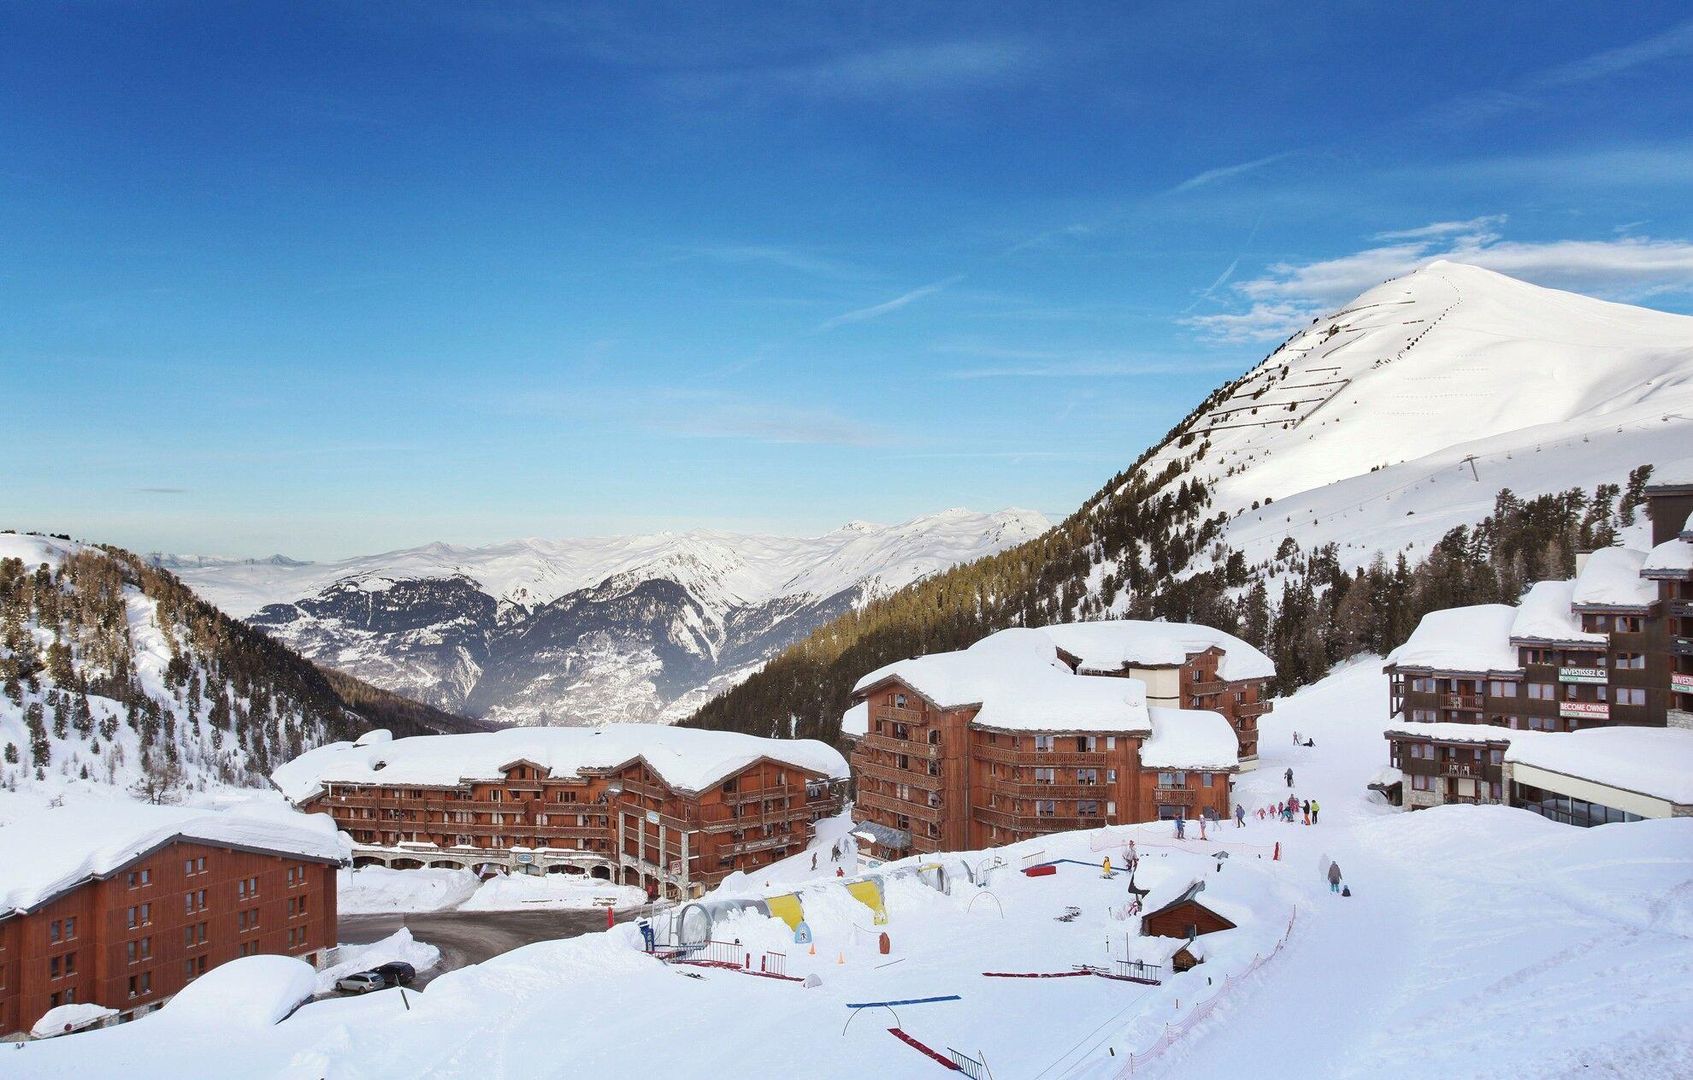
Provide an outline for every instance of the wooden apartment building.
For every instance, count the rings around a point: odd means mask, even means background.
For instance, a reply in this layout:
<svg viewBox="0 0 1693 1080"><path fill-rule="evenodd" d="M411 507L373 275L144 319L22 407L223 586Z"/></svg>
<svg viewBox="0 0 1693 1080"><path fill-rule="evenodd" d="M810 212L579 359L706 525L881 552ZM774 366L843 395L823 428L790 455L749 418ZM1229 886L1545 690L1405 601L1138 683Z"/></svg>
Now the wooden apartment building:
<svg viewBox="0 0 1693 1080"><path fill-rule="evenodd" d="M319 748L278 769L272 780L302 811L327 813L354 838L356 862L401 868L435 866L579 874L641 887L653 895L694 896L736 870L751 871L804 849L814 835L814 822L842 810L847 767L838 752L820 743L645 725L618 725L599 729L555 728L425 737Z"/></svg>
<svg viewBox="0 0 1693 1080"><path fill-rule="evenodd" d="M1580 555L1575 579L1537 582L1517 605L1483 605L1432 612L1389 658L1390 711L1400 723L1386 732L1392 766L1402 773L1398 798L1412 809L1452 802L1495 802L1538 807L1558 802L1537 788L1512 790L1509 732L1564 733L1612 727L1693 728L1693 528L1693 484L1648 487L1653 546L1650 552L1618 546ZM1472 735L1458 724L1503 729L1490 736ZM1607 821L1607 814L1583 811L1581 823Z"/></svg>
<svg viewBox="0 0 1693 1080"><path fill-rule="evenodd" d="M63 809L9 825L0 842L0 862L7 878L0 889L0 1035L27 1032L50 1008L87 1002L115 1010L123 1020L151 1011L208 970L240 957L258 954L292 955L316 964L337 941L336 869L341 861L333 840L313 830L288 829L269 823L256 829L233 824L225 814L180 815L181 826L160 819L152 807L121 806L86 812ZM16 851L19 843L32 847L50 834L54 853ZM13 830L37 830L37 840Z"/></svg>
<svg viewBox="0 0 1693 1080"><path fill-rule="evenodd" d="M1232 812L1232 775L1238 771L1239 742L1234 727L1215 712L1148 706L1145 684L1135 677L1078 674L1044 630L1016 629L995 634L965 650L899 662L865 676L854 689L855 703L843 719L856 785L855 821L874 858L892 859L914 852L980 849L1065 830L1214 813L1224 819Z"/></svg>

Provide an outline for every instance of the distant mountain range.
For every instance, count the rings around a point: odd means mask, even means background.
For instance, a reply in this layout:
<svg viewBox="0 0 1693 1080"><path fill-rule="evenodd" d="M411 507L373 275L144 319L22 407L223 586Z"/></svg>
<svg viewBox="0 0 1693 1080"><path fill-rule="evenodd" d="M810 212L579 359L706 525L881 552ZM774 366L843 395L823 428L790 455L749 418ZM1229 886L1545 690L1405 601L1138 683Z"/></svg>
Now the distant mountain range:
<svg viewBox="0 0 1693 1080"><path fill-rule="evenodd" d="M890 527L854 522L820 537L798 538L708 532L565 540L528 539L477 548L440 544L318 565L287 559L246 560L154 555L155 564L168 567L206 599L316 662L442 709L503 724L587 724L612 721L672 722L750 674L772 655L829 619L940 571L1022 543L1051 527L1039 513L1021 510L981 513L951 509Z"/></svg>

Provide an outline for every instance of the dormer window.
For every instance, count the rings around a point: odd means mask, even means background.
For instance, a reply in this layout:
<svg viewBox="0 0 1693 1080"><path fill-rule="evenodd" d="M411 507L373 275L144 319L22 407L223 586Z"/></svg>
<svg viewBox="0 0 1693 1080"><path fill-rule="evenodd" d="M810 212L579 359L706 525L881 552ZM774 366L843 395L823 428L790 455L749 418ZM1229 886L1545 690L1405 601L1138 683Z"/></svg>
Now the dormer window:
<svg viewBox="0 0 1693 1080"><path fill-rule="evenodd" d="M906 707L906 696L902 693L896 693L894 696L894 703L895 707L902 708Z"/></svg>

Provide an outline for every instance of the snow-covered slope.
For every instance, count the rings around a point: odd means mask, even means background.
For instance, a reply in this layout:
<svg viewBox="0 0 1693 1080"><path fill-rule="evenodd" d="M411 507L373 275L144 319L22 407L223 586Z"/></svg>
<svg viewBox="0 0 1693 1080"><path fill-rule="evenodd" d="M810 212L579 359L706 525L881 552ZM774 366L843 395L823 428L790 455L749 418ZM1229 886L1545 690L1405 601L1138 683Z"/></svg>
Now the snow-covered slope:
<svg viewBox="0 0 1693 1080"><path fill-rule="evenodd" d="M892 526L852 523L820 537L796 538L711 532L558 540L527 539L475 549L438 544L326 564L164 558L199 594L318 661L443 708L507 723L583 723L679 719L719 690L740 680L776 651L836 614L930 574L1022 542L1049 528L1039 513L1012 509L990 514L951 510Z"/></svg>
<svg viewBox="0 0 1693 1080"><path fill-rule="evenodd" d="M272 765L325 741L353 736L369 726L344 705L314 667L217 614L173 578L129 555L55 537L0 533L0 782L11 787L144 786L147 798L175 798L191 790L263 784Z"/></svg>
<svg viewBox="0 0 1693 1080"><path fill-rule="evenodd" d="M1264 765L1236 788L1247 824L1177 841L1168 822L1053 835L989 852L929 855L882 866L888 922L881 926L836 884L830 852L838 833L769 872L731 878L717 897L799 891L816 949L794 944L788 924L745 913L720 929L758 958L750 974L717 967L670 968L643 952L635 925L530 946L436 978L422 991L316 1001L275 1026L246 1026L213 1010L164 1012L115 1028L25 1045L6 1059L18 1075L73 1080L125 1070L130 1077L176 1076L181 1061L213 1058L237 1036L243 1053L219 1059L227 1077L444 1077L486 1073L533 1079L560 1075L559 1055L535 1054L537 1030L568 1050L572 1071L603 1077L685 1076L936 1077L945 1071L890 1027L946 1056L955 1048L1001 1077L1094 1080L1246 1076L1269 1072L1317 1080L1426 1077L1683 1077L1693 1074L1693 820L1660 820L1580 829L1507 807L1449 806L1405 814L1365 787L1384 761L1388 689L1379 658L1367 658L1290 697L1264 717ZM1127 910L1129 881L1146 890L1145 911L1200 883L1197 899L1236 925L1191 944L1205 962L1180 974L1162 967L1180 940L1140 935L1140 918ZM1292 795L1321 803L1318 825L1259 819L1255 811ZM1129 956L1157 965L1159 985L1078 974L1085 963L1111 974ZM944 866L950 895L919 883L918 866ZM1121 870L1132 839L1140 861L1134 875L1102 876L1102 858ZM1324 875L1337 862L1351 895L1331 893ZM1025 877L1019 867L1056 860L1052 876ZM812 984L758 976L768 963ZM1057 975L1001 979L987 972ZM1295 728L1315 745L1294 745Z"/></svg>
<svg viewBox="0 0 1693 1080"><path fill-rule="evenodd" d="M1222 539L1254 562L1268 558L1282 538L1292 534L1306 550L1335 541L1355 564L1376 550L1424 550L1446 530L1484 517L1501 487L1523 496L1617 481L1635 466L1651 463L1663 468L1693 462L1693 319L1535 286L1477 267L1439 260L1408 276L1386 282L1296 335L1213 402L1185 430L1210 447L1186 475L1201 477L1212 494L1211 509L1232 515ZM1149 474L1194 452L1176 440L1164 446L1143 468Z"/></svg>

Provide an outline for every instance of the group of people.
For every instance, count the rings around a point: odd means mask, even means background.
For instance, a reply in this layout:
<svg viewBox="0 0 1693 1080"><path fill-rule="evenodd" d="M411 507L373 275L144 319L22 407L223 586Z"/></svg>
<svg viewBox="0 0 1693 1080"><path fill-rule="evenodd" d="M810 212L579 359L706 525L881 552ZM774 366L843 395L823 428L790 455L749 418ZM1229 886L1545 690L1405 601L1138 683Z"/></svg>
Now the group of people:
<svg viewBox="0 0 1693 1080"><path fill-rule="evenodd" d="M1291 796L1286 800L1260 807L1255 813L1260 820L1279 820L1290 823L1297 818L1305 825L1313 825L1319 822L1320 805L1314 800L1309 799L1302 801L1296 796Z"/></svg>

